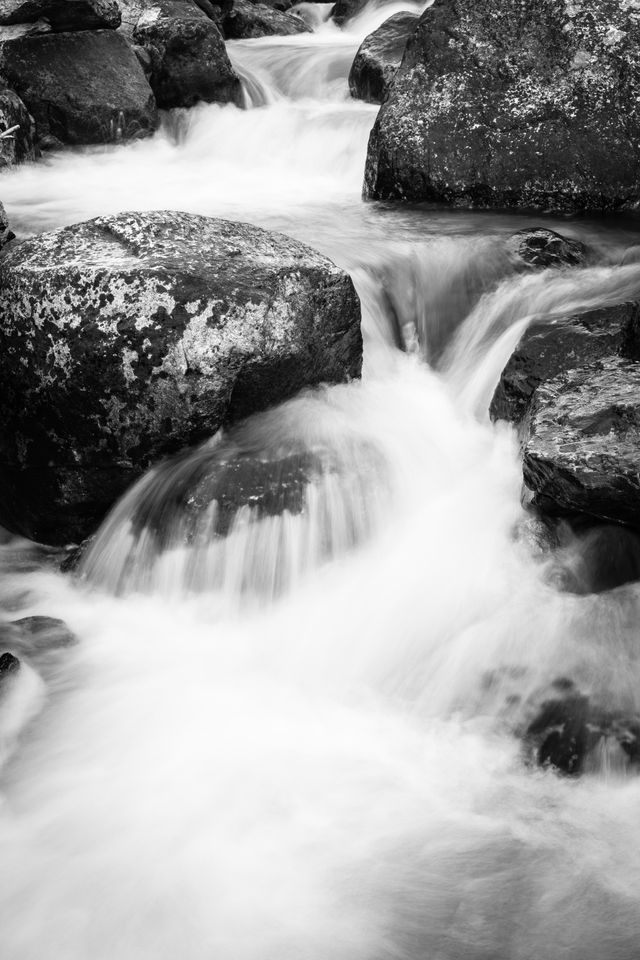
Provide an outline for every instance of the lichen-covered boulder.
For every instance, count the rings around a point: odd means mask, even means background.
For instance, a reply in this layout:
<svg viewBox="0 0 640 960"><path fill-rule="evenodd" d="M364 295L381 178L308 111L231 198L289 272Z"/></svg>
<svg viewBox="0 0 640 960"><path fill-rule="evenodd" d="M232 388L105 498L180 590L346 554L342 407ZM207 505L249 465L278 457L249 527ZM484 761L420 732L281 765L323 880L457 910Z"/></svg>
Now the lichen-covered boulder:
<svg viewBox="0 0 640 960"><path fill-rule="evenodd" d="M0 482L5 493L0 502L1 523L44 542L65 543L88 535L124 489L155 460L213 435L222 425L277 402L312 383L341 381L359 374L361 361L360 308L351 279L324 257L294 240L250 226L181 213L163 212L106 217L39 236L11 248L0 264L0 380Z"/></svg>
<svg viewBox="0 0 640 960"><path fill-rule="evenodd" d="M158 0L145 10L137 21L133 34L134 41L148 52L150 60L150 81L158 106L162 108L189 107L200 101L242 104L241 83L230 62L222 35L214 22L191 0Z"/></svg>
<svg viewBox="0 0 640 960"><path fill-rule="evenodd" d="M636 206L640 201L640 21L637 0L573 0L437 0L423 14L409 41L389 98L382 106L370 138L365 177L365 194L372 199L417 201L424 200L474 206L524 206L560 210L609 211Z"/></svg>
<svg viewBox="0 0 640 960"><path fill-rule="evenodd" d="M32 23L41 19L46 19L54 31L92 30L109 28L115 29L120 25L121 17L117 0L0 0L0 25Z"/></svg>
<svg viewBox="0 0 640 960"><path fill-rule="evenodd" d="M291 13L282 12L264 3L255 3L248 0L234 0L232 9L225 15L223 22L224 35L229 39L245 39L281 35L286 36L309 32L309 28L301 18Z"/></svg>
<svg viewBox="0 0 640 960"><path fill-rule="evenodd" d="M124 37L112 29L32 36L0 44L0 73L20 97L35 120L38 140L45 146L60 144L78 145L109 142L149 135L156 129L158 120L154 97L137 58Z"/></svg>
<svg viewBox="0 0 640 960"><path fill-rule="evenodd" d="M492 419L520 423L526 415L534 393L539 385L571 369L600 360L620 356L634 357L640 355L634 344L635 330L640 319L640 309L635 302L608 307L604 307L550 322L534 322L525 332L503 371L491 403L490 412Z"/></svg>
<svg viewBox="0 0 640 960"><path fill-rule="evenodd" d="M611 358L562 373L537 387L526 423L523 466L525 483L532 492L534 504L549 516L584 516L599 520L618 521L640 530L640 363L622 358Z"/></svg>
<svg viewBox="0 0 640 960"><path fill-rule="evenodd" d="M401 62L408 38L418 22L417 15L407 12L400 12L387 19L379 28L365 38L358 50L349 74L349 87L352 97L372 103L383 103L387 98L390 86Z"/></svg>

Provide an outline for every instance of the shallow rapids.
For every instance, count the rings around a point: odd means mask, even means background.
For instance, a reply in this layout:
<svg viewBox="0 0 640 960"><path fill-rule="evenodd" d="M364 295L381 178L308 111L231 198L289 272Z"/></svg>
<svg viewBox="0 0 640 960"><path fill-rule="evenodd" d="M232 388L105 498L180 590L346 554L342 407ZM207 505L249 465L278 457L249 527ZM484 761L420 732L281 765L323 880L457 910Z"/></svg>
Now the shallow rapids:
<svg viewBox="0 0 640 960"><path fill-rule="evenodd" d="M365 356L362 382L312 390L152 470L115 508L84 558L78 579L58 573L56 552L11 539L0 548L0 607L8 620L40 613L63 618L79 637L76 646L40 652L7 645L30 665L0 697L0 956L5 960L556 960L636 960L640 938L640 779L605 738L587 774L576 781L531 766L519 734L553 682L568 676L601 705L631 713L640 711L640 589L634 584L599 594L561 589L587 565L586 545L570 537L554 554L522 506L518 441L508 425L488 423L488 406L503 366L528 322L553 322L573 311L640 297L640 270L629 251L638 238L630 225L364 205L360 198L364 157L376 107L348 100L347 73L361 38L401 4L366 9L344 32L317 17L315 34L228 45L244 81L248 108L204 106L169 116L154 139L125 146L65 152L2 176L2 194L14 230L31 233L122 209L180 209L254 222L305 240L351 271L362 303ZM527 273L514 262L505 239L517 229L542 223L589 243L593 260L587 268Z"/></svg>

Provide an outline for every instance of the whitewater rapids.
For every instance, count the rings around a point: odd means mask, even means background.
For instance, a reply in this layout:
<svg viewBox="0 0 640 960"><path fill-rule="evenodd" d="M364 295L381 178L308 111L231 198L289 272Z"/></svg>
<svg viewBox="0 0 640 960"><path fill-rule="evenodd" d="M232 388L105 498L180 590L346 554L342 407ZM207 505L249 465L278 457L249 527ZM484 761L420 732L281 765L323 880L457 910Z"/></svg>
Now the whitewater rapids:
<svg viewBox="0 0 640 960"><path fill-rule="evenodd" d="M230 43L230 52L245 82L248 108L206 106L170 115L155 138L134 145L65 152L2 176L2 195L13 227L24 234L126 209L179 209L254 222L309 242L351 271L363 304L364 380L305 394L143 478L108 518L85 562L80 582L57 573L47 552L13 540L1 547L0 603L8 618L42 613L64 618L80 639L75 647L36 656L4 707L0 781L0 955L3 960L575 960L636 960L640 938L640 781L607 761L575 782L527 767L505 708L514 692L526 699L558 676L571 676L592 696L625 709L640 709L639 590L634 584L599 596L562 593L552 573L559 559L541 550L521 502L521 473L516 436L505 424L490 425L487 406L506 360L528 322L640 296L640 268L620 265L635 236L629 227L565 221L557 229L590 242L599 262L581 271L517 274L504 239L536 219L366 205L360 200L364 155L376 107L348 100L346 75L361 38L402 4L368 10L343 32L318 18L314 35ZM216 469L222 449L234 458L314 453L320 466L304 489L303 509L264 516L241 509L221 539L206 509L187 517L171 494ZM151 539L134 520L150 513L162 535Z"/></svg>

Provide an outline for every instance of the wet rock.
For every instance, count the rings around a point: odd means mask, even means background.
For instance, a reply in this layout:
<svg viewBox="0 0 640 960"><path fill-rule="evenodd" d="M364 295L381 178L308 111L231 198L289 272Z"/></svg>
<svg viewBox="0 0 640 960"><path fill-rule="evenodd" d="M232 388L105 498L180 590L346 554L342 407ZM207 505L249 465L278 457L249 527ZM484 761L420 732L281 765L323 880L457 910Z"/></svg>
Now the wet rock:
<svg viewBox="0 0 640 960"><path fill-rule="evenodd" d="M390 86L401 62L408 38L418 21L418 17L412 13L401 12L389 18L375 31L366 37L358 50L349 74L349 87L352 97L372 103L383 103L387 98Z"/></svg>
<svg viewBox="0 0 640 960"><path fill-rule="evenodd" d="M0 655L0 690L4 680L19 671L20 667L20 662L17 657L8 652L5 652Z"/></svg>
<svg viewBox="0 0 640 960"><path fill-rule="evenodd" d="M390 96L380 110L370 138L365 177L365 193L370 198L386 200L431 201L478 207L535 207L540 209L609 211L635 207L640 201L637 171L640 158L640 23L635 5L592 0L587 11L560 0L485 0L437 0L423 14L409 41Z"/></svg>
<svg viewBox="0 0 640 960"><path fill-rule="evenodd" d="M7 215L4 207L0 202L0 248L5 246L11 240L15 238L15 236L9 228Z"/></svg>
<svg viewBox="0 0 640 960"><path fill-rule="evenodd" d="M12 621L12 626L20 631L20 647L26 653L33 655L48 650L71 646L77 643L77 637L69 628L63 620L46 616L31 616Z"/></svg>
<svg viewBox="0 0 640 960"><path fill-rule="evenodd" d="M155 460L212 436L220 426L281 400L309 384L340 381L359 375L361 360L360 308L351 280L328 260L296 241L251 226L180 213L166 212L105 217L28 240L10 250L0 264L0 307L4 318L0 334L0 372L4 386L0 402L0 444L4 481L14 508L6 524L44 543L76 542L89 534L121 492Z"/></svg>
<svg viewBox="0 0 640 960"><path fill-rule="evenodd" d="M22 101L13 90L0 88L0 168L11 166L22 161L35 159L37 155L35 122Z"/></svg>
<svg viewBox="0 0 640 960"><path fill-rule="evenodd" d="M633 302L612 307L606 307L551 322L534 323L525 332L503 372L491 403L490 412L492 419L499 419L520 423L526 414L537 386L571 369L608 357L637 355L633 342L640 320L640 307Z"/></svg>
<svg viewBox="0 0 640 960"><path fill-rule="evenodd" d="M368 0L337 0L333 8L331 16L335 23L341 26L362 12L367 4Z"/></svg>
<svg viewBox="0 0 640 960"><path fill-rule="evenodd" d="M19 24L4 26L0 26L0 43L16 40L23 38L52 32L50 24L47 20L39 20L33 23Z"/></svg>
<svg viewBox="0 0 640 960"><path fill-rule="evenodd" d="M516 263L543 269L556 267L584 265L587 261L588 251L586 245L579 241L565 237L552 230L543 228L534 228L519 231L511 236L507 242L508 249Z"/></svg>
<svg viewBox="0 0 640 960"><path fill-rule="evenodd" d="M201 9L189 0L158 0L152 6L148 7L138 20L133 33L133 40L148 52L150 63L150 81L158 106L165 109L193 106L198 101L242 104L242 93L240 81L233 69L227 53L223 38L218 28Z"/></svg>
<svg viewBox="0 0 640 960"><path fill-rule="evenodd" d="M84 539L79 545L69 547L59 566L60 571L63 573L73 574L77 571L83 559L96 539L93 535Z"/></svg>
<svg viewBox="0 0 640 960"><path fill-rule="evenodd" d="M154 97L138 60L123 36L111 30L42 35L0 44L0 73L20 97L35 120L38 139L43 141L50 137L62 143L74 145L109 142L149 135L156 129L158 120Z"/></svg>
<svg viewBox="0 0 640 960"><path fill-rule="evenodd" d="M532 493L534 505L550 516L582 515L601 520L621 522L640 529L640 364L619 358L611 358L562 373L537 388L524 430L523 472L525 483Z"/></svg>
<svg viewBox="0 0 640 960"><path fill-rule="evenodd" d="M243 39L281 35L286 36L309 32L309 28L302 19L292 14L282 12L263 3L254 3L249 0L234 0L233 7L225 16L223 22L224 35L229 39Z"/></svg>
<svg viewBox="0 0 640 960"><path fill-rule="evenodd" d="M121 19L120 9L116 0L0 0L0 25L7 25L33 23L41 19L47 20L52 30L60 32L82 30L115 29L120 25Z"/></svg>

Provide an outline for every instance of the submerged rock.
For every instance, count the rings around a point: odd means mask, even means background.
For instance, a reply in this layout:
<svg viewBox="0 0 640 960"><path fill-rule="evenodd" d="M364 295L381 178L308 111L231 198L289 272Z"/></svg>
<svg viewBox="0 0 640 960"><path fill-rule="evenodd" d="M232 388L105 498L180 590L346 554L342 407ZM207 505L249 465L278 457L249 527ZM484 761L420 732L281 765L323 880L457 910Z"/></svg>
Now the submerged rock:
<svg viewBox="0 0 640 960"><path fill-rule="evenodd" d="M80 30L92 30L108 28L115 29L120 25L121 15L117 0L0 0L0 25L33 23L41 19L47 20L52 30L62 32Z"/></svg>
<svg viewBox="0 0 640 960"><path fill-rule="evenodd" d="M634 302L610 307L606 307L554 321L533 323L524 333L502 374L491 403L490 412L492 419L502 419L519 424L526 415L536 387L570 369L602 359L620 355L633 356L632 339L634 330L640 320L640 308Z"/></svg>
<svg viewBox="0 0 640 960"><path fill-rule="evenodd" d="M125 38L111 29L35 36L0 44L0 73L21 98L35 120L38 139L46 145L103 143L149 135L155 130L158 120L154 97L137 58Z"/></svg>
<svg viewBox="0 0 640 960"><path fill-rule="evenodd" d="M389 18L375 31L366 37L358 50L349 74L349 87L352 97L372 103L381 103L387 98L391 84L400 64L408 39L418 20L418 16L404 11Z"/></svg>
<svg viewBox="0 0 640 960"><path fill-rule="evenodd" d="M588 11L561 0L485 0L437 0L423 14L409 41L390 96L380 110L370 138L365 177L365 194L372 199L443 202L478 207L512 206L564 210L609 211L636 206L640 200L640 24L635 3L591 0Z"/></svg>
<svg viewBox="0 0 640 960"><path fill-rule="evenodd" d="M519 264L523 264L535 268L547 268L584 265L587 261L588 251L586 245L579 241L565 237L552 230L544 228L533 228L519 231L512 235L507 242L507 246L515 261Z"/></svg>
<svg viewBox="0 0 640 960"><path fill-rule="evenodd" d="M62 619L38 615L23 618L13 621L11 625L20 632L20 648L26 653L33 655L44 651L73 645L77 643L77 638Z"/></svg>
<svg viewBox="0 0 640 960"><path fill-rule="evenodd" d="M0 445L4 483L10 495L1 502L8 526L46 543L77 541L89 534L123 490L155 460L213 435L220 426L288 397L307 385L359 376L361 361L360 309L351 279L323 256L293 240L251 226L180 213L166 212L105 217L28 240L12 249L0 264L0 304L4 320L0 333L0 373L5 387L0 398Z"/></svg>
<svg viewBox="0 0 640 960"><path fill-rule="evenodd" d="M137 21L133 34L133 40L147 51L149 58L149 78L158 106L162 108L189 107L200 101L242 104L242 93L240 80L232 68L221 33L215 23L197 6L188 0L158 0L145 10Z"/></svg>
<svg viewBox="0 0 640 960"><path fill-rule="evenodd" d="M225 15L223 22L224 35L229 39L244 39L280 35L284 36L310 32L309 28L301 18L289 13L282 12L264 3L255 3L248 0L234 0L232 9Z"/></svg>

